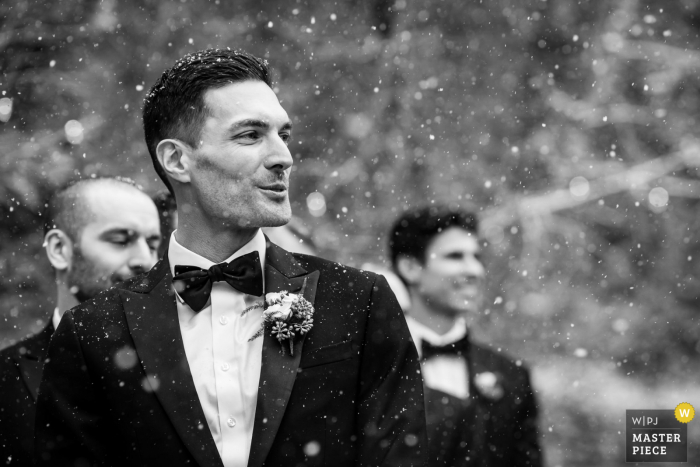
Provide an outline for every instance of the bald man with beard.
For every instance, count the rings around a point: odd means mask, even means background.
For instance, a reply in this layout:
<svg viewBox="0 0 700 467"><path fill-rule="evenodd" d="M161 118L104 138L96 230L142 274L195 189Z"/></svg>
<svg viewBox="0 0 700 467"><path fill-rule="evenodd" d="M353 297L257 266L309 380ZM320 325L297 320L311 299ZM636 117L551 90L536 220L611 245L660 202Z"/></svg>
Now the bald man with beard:
<svg viewBox="0 0 700 467"><path fill-rule="evenodd" d="M14 466L31 466L34 432L35 404L44 362L50 339L65 311L96 296L100 292L141 273L147 272L157 261L157 250L161 240L158 212L152 200L131 181L117 178L93 178L73 183L55 193L48 204L45 221L44 249L55 273L57 291L55 308L45 328L37 334L22 340L0 352L0 464Z"/></svg>

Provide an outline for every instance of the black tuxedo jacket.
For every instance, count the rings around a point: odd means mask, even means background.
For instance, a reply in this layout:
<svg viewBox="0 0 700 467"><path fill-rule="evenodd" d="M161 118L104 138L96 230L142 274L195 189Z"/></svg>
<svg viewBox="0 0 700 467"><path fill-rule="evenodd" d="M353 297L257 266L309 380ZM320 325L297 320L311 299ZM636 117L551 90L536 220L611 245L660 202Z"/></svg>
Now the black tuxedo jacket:
<svg viewBox="0 0 700 467"><path fill-rule="evenodd" d="M295 341L294 356L280 354L280 343L266 329L251 451L248 466L423 466L426 453L424 403L418 358L400 307L383 277L311 256L292 254L268 242L265 271L266 293L282 291L299 292L306 279L304 297L315 305L314 328L303 338ZM148 466L152 465L217 467L223 466L196 393L181 336L167 255L147 275L120 288L110 290L66 313L52 340L38 398L35 455L39 466L97 465Z"/></svg>
<svg viewBox="0 0 700 467"><path fill-rule="evenodd" d="M49 318L49 324L39 333L22 340L0 352L0 464L4 465L28 467L32 465L32 453L34 436L35 404L41 378L42 366L54 328Z"/></svg>
<svg viewBox="0 0 700 467"><path fill-rule="evenodd" d="M429 466L440 467L539 467L542 463L537 431L537 406L529 380L528 371L507 357L475 343L470 343L466 357L468 367L470 396L467 401L430 388L425 388L426 410L429 444ZM484 387L477 384L478 375L490 372L497 377L495 386Z"/></svg>

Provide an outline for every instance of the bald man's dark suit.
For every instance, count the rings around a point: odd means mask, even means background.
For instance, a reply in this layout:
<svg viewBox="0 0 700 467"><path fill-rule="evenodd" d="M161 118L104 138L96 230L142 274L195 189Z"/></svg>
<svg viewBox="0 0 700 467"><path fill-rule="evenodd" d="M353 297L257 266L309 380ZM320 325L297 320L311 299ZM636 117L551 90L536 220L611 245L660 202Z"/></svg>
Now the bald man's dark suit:
<svg viewBox="0 0 700 467"><path fill-rule="evenodd" d="M43 362L54 328L50 319L49 324L39 333L22 340L0 352L0 465L19 466L31 466L34 433L35 411L35 403L40 382Z"/></svg>
<svg viewBox="0 0 700 467"><path fill-rule="evenodd" d="M426 453L424 403L418 357L401 310L383 277L311 256L292 254L269 242L266 249L265 284L266 293L286 290L297 294L304 287L304 297L315 305L314 328L303 338L295 341L293 356L280 354L280 345L267 329L264 339L259 391L248 466L423 466ZM81 458L85 465L145 466L150 465L220 467L222 462L199 402L182 341L167 255L147 275L66 312L51 342L37 407L37 457L39 466L71 466Z"/></svg>

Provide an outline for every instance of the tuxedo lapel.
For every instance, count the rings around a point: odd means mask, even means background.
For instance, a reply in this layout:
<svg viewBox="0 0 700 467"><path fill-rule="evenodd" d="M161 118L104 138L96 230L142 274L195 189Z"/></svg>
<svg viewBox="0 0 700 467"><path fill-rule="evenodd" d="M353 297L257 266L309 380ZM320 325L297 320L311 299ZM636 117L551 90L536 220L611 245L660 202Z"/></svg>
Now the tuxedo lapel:
<svg viewBox="0 0 700 467"><path fill-rule="evenodd" d="M54 330L53 324L49 320L49 323L41 332L27 340L25 344L25 353L17 358L17 363L20 369L21 375L35 402L36 401L38 390L41 380L43 363L50 340L52 334Z"/></svg>
<svg viewBox="0 0 700 467"><path fill-rule="evenodd" d="M222 462L201 407L186 356L180 329L174 293L171 288L172 278L166 253L163 260L156 265L141 284L134 289L121 291L126 317L137 353L147 373L157 385L155 393L183 442L201 467L223 467Z"/></svg>
<svg viewBox="0 0 700 467"><path fill-rule="evenodd" d="M284 356L281 352L281 345L266 328L264 335L261 372L251 449L248 467L261 467L266 459L278 430L288 403L299 365L305 336L295 338L293 357L287 348ZM309 273L299 266L290 253L273 244L268 241L266 253L265 284L265 293L285 291L297 293L304 289L304 297L313 305L320 271Z"/></svg>
<svg viewBox="0 0 700 467"><path fill-rule="evenodd" d="M18 362L22 377L31 394L32 398L36 402L38 394L38 390L41 380L43 361L41 360L36 360L25 358L20 358Z"/></svg>

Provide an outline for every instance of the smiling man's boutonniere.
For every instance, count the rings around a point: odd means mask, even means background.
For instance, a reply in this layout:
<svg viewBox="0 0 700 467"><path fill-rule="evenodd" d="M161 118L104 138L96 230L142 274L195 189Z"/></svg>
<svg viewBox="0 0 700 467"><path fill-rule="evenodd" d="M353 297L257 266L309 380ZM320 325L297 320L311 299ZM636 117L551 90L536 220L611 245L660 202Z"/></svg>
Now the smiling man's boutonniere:
<svg viewBox="0 0 700 467"><path fill-rule="evenodd" d="M485 397L494 401L502 398L504 394L504 389L500 383L497 375L491 372L483 372L475 375L474 380L474 384L477 390Z"/></svg>
<svg viewBox="0 0 700 467"><path fill-rule="evenodd" d="M253 341L264 334L266 327L270 330L271 334L281 343L281 354L285 355L285 341L288 342L290 353L293 357L293 345L294 337L298 335L304 335L312 329L314 309L313 305L302 296L306 283L305 281L300 294L293 294L286 291L265 294L264 302L263 321L260 328L248 341ZM243 315L253 309L262 307L262 304L256 304L244 310Z"/></svg>

